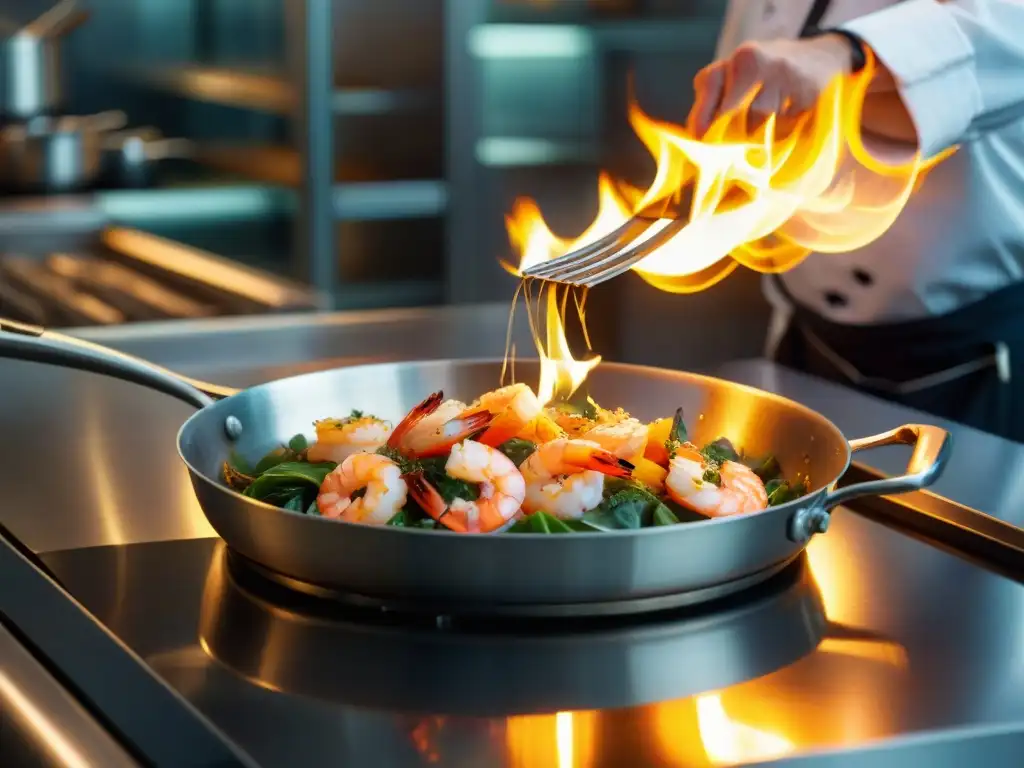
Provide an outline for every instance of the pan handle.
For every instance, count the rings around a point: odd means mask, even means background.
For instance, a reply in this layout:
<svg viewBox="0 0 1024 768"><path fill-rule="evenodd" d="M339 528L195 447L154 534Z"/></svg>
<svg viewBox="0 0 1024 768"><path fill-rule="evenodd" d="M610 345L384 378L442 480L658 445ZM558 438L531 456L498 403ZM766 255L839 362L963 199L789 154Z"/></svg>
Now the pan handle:
<svg viewBox="0 0 1024 768"><path fill-rule="evenodd" d="M102 374L145 386L172 396L200 409L212 404L214 400L234 395L237 390L200 381L186 377L122 352L36 326L0 318L0 359L14 359L37 362Z"/></svg>
<svg viewBox="0 0 1024 768"><path fill-rule="evenodd" d="M796 542L807 542L813 534L823 532L827 529L830 516L830 510L859 497L877 495L883 496L919 490L929 486L942 474L952 450L952 436L948 431L936 426L917 424L908 424L878 435L853 440L849 442L851 452L892 445L906 445L914 447L905 474L846 486L828 493L820 507L816 505L802 509L791 519L790 536Z"/></svg>

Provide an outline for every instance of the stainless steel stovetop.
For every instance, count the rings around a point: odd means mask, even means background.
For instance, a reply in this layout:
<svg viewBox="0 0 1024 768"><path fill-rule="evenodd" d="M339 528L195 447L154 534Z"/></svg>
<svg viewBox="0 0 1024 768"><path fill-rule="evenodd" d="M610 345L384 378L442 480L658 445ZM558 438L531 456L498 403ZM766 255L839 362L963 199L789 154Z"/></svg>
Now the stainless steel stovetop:
<svg viewBox="0 0 1024 768"><path fill-rule="evenodd" d="M1024 586L842 510L828 534L813 541L806 558L764 587L722 604L628 622L472 625L354 612L316 598L303 598L264 581L232 558L217 539L97 547L44 554L42 559L73 597L260 765L517 766L703 766L752 762L823 749L847 748L935 729L1018 721L1024 717L1024 658L1020 654L1024 616ZM932 578L910 583L899 579L899 563L926 566Z"/></svg>

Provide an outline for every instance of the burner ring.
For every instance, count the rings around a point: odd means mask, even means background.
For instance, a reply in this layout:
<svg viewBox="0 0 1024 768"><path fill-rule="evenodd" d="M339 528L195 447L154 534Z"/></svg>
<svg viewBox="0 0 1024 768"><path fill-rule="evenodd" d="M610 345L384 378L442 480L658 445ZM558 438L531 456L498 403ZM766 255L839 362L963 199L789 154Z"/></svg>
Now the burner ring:
<svg viewBox="0 0 1024 768"><path fill-rule="evenodd" d="M441 626L453 618L499 618L548 619L622 617L657 613L706 605L744 592L770 579L785 570L800 557L800 553L778 564L739 579L677 594L669 594L631 600L567 604L485 604L469 603L445 604L415 600L402 601L339 590L298 580L275 571L228 548L229 560L274 584L307 597L328 600L350 608L411 616L434 616Z"/></svg>

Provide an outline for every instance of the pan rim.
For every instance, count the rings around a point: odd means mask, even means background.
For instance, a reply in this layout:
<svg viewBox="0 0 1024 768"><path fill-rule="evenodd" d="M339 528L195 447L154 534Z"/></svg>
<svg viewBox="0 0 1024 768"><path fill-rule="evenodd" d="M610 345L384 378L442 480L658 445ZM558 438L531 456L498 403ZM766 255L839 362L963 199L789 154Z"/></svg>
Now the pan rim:
<svg viewBox="0 0 1024 768"><path fill-rule="evenodd" d="M696 521L671 526L603 531L581 531L565 536L536 533L518 533L514 535L468 534L453 537L451 532L383 525L370 526L288 510L246 496L201 472L186 458L182 449L182 437L193 421L231 401L235 394L193 413L179 427L176 437L176 447L179 458L188 470L194 482L200 480L220 493L226 493L244 502L251 508L278 514L285 514L320 524L342 525L360 529L385 529L406 535L442 537L448 540L463 539L471 541L479 537L523 542L550 541L565 538L575 541L582 537L586 539L616 540L651 535L682 535L678 529L706 529L713 525L722 525L765 516L795 512L811 501L815 504L838 482L850 465L852 454L848 439L830 419L803 404L777 394L748 385L704 374L643 365L602 360L601 367L626 373L645 371L656 375L727 384L752 394L771 399L821 421L834 433L845 450L844 470L817 489L798 499L755 512ZM469 366L502 364L502 358L480 357L476 358L444 358L377 362L355 366L345 366L304 373L273 380L240 390L239 394L268 389L275 385L351 368L374 369L398 366L442 366L454 362ZM539 358L525 358L523 362L540 364Z"/></svg>

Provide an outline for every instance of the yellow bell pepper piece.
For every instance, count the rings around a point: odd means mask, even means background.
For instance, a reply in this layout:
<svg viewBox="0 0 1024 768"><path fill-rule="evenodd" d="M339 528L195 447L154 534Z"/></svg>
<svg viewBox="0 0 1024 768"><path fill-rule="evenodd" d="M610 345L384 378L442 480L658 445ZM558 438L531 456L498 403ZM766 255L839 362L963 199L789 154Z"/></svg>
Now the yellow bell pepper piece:
<svg viewBox="0 0 1024 768"><path fill-rule="evenodd" d="M632 478L646 485L655 493L661 493L664 489L664 483L669 471L650 460L644 457L638 457L633 460L634 465L634 469L632 473Z"/></svg>

